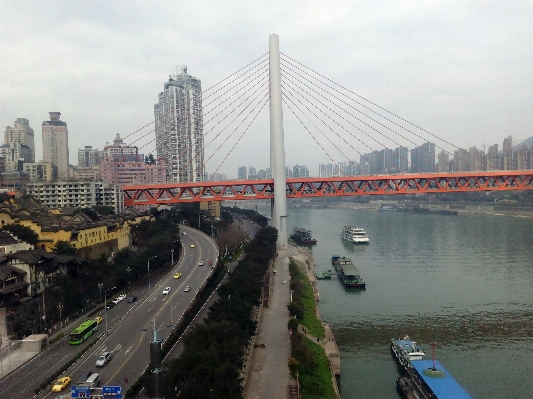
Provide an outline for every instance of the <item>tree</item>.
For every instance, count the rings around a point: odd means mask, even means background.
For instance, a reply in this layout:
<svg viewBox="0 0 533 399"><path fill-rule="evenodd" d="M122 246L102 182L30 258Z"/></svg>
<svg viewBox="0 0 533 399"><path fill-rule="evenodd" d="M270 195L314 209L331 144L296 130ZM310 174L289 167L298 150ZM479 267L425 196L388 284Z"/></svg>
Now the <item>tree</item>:
<svg viewBox="0 0 533 399"><path fill-rule="evenodd" d="M58 240L55 245L52 249L52 251L58 254L65 255L76 255L76 248L71 245L68 241L60 240Z"/></svg>
<svg viewBox="0 0 533 399"><path fill-rule="evenodd" d="M145 156L145 164L150 165L155 164L155 160L153 154L148 154L150 155Z"/></svg>
<svg viewBox="0 0 533 399"><path fill-rule="evenodd" d="M19 239L30 244L35 245L37 244L39 238L38 234L34 232L31 228L18 224L7 224L9 225L4 225L2 229L5 231L9 231L13 234Z"/></svg>

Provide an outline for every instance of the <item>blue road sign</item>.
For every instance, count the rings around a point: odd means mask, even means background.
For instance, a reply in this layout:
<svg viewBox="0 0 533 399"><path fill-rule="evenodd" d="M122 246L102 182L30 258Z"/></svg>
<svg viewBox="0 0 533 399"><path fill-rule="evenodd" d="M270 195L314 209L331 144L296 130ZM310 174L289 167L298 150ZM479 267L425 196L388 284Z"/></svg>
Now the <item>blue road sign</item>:
<svg viewBox="0 0 533 399"><path fill-rule="evenodd" d="M104 399L121 399L122 397L121 391L121 387L119 386L103 386L102 389L102 394Z"/></svg>
<svg viewBox="0 0 533 399"><path fill-rule="evenodd" d="M89 398L91 397L90 392L90 387L88 386L72 386L71 388L72 398Z"/></svg>

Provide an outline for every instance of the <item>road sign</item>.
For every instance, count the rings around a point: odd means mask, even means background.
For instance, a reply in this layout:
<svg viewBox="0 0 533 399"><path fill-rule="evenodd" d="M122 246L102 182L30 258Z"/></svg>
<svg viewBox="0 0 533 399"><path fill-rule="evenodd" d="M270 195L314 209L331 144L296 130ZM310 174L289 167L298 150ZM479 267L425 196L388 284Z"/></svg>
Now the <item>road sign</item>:
<svg viewBox="0 0 533 399"><path fill-rule="evenodd" d="M103 398L106 399L121 399L122 397L121 391L121 387L119 386L103 386L102 389Z"/></svg>
<svg viewBox="0 0 533 399"><path fill-rule="evenodd" d="M90 387L88 386L72 386L71 388L72 398L89 398L91 397L90 392Z"/></svg>

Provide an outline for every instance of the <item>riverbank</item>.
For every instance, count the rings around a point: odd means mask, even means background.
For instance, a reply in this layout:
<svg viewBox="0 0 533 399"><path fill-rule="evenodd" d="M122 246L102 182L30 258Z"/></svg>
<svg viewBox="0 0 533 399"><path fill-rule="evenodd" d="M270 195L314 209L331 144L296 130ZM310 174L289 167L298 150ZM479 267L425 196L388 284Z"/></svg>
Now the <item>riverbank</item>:
<svg viewBox="0 0 533 399"><path fill-rule="evenodd" d="M322 347L327 357L332 383L336 398L340 398L340 394L336 376L340 376L340 353L333 333L329 324L322 321L320 315L317 303L320 299L317 281L315 274L315 265L311 249L303 246L297 246L298 251L291 256L290 260L294 262L298 267L299 271L305 274L311 288L313 300L313 307L314 315L320 324L320 327L313 325L313 320L304 316L298 325L298 331L307 337L311 342L315 342Z"/></svg>

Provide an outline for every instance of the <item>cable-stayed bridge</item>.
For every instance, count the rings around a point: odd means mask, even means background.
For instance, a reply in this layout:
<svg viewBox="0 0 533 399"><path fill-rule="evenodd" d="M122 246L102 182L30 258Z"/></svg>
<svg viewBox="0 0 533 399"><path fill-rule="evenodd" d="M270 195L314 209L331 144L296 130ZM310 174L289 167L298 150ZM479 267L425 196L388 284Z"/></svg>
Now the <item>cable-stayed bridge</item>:
<svg viewBox="0 0 533 399"><path fill-rule="evenodd" d="M502 158L498 151L481 152L463 149L373 102L336 83L279 51L279 39L277 35L270 35L270 51L203 92L203 135L193 143L184 142L177 157L190 157L189 148L201 141L203 149L214 148L208 156L194 154L184 167L190 167L197 155L203 161L202 170L217 155L223 159L217 167L209 167L216 173L241 142L268 102L270 111L270 161L271 179L191 182L124 186L125 206L168 204L183 202L266 199L273 200L272 223L280 232L278 247L286 247L286 198L294 198L344 196L518 190L533 190L533 169L525 169L525 160L511 160L510 170L501 171ZM326 155L335 166L337 177L320 177L286 178L284 132L282 103L294 123L299 123L306 136L297 139L314 142L322 155ZM176 124L187 126L190 116L185 110L169 109L168 126L174 129ZM264 136L254 142L257 152L264 148L268 137ZM166 115L162 115L162 124L167 123ZM357 156L361 159L358 165L353 159ZM335 162L335 158L342 158L343 162ZM310 158L316 159L317 154L310 154Z"/></svg>

